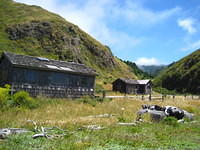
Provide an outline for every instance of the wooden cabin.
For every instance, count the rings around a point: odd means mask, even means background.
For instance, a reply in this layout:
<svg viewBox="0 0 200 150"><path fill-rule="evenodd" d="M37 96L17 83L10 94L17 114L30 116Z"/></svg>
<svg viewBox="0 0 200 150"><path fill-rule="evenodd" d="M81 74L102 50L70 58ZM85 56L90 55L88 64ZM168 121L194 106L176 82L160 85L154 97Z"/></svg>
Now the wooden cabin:
<svg viewBox="0 0 200 150"><path fill-rule="evenodd" d="M118 91L122 93L133 94L150 94L152 89L152 85L151 80L136 80L130 79L121 78L117 79L112 83L113 87L113 91Z"/></svg>
<svg viewBox="0 0 200 150"><path fill-rule="evenodd" d="M20 55L8 52L4 52L0 60L0 85L3 86L7 84L11 85L12 92L23 90L29 92L31 96L43 95L49 97L57 97L61 98L70 97L79 97L84 95L88 95L90 96L94 94L94 88L96 72L92 69L88 67L83 64L79 64L72 62L58 61L40 57L35 57L23 55Z"/></svg>

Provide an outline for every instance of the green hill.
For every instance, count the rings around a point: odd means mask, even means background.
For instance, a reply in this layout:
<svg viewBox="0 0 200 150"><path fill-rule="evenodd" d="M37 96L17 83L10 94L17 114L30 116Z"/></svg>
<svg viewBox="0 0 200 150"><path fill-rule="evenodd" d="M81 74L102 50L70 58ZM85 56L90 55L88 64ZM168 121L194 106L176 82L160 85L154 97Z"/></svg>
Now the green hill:
<svg viewBox="0 0 200 150"><path fill-rule="evenodd" d="M131 67L132 72L140 79L148 79L153 77L139 68L138 67L134 62L128 61L122 61L125 63L130 67Z"/></svg>
<svg viewBox="0 0 200 150"><path fill-rule="evenodd" d="M139 69L140 69L144 72L148 74L153 77L155 77L162 71L167 67L164 65L147 65L149 66L145 65L141 65L140 67L139 65Z"/></svg>
<svg viewBox="0 0 200 150"><path fill-rule="evenodd" d="M200 94L200 49L197 50L188 56L185 57L179 61L172 64L159 75L155 78L154 83L155 86L165 88L169 90L173 90L179 93L185 93Z"/></svg>
<svg viewBox="0 0 200 150"><path fill-rule="evenodd" d="M85 64L95 69L99 75L97 78L97 84L99 85L107 83L111 83L115 78L121 77L125 77L138 78L135 74L131 72L131 69L124 63L112 55L112 53L109 47L103 45L99 42L83 31L77 26L67 21L61 17L45 10L40 7L36 6L31 6L19 3L14 2L11 0L1 0L0 5L0 54L4 51L8 51L17 53L22 54L26 54L34 56L40 56L55 59L68 61L72 61Z"/></svg>

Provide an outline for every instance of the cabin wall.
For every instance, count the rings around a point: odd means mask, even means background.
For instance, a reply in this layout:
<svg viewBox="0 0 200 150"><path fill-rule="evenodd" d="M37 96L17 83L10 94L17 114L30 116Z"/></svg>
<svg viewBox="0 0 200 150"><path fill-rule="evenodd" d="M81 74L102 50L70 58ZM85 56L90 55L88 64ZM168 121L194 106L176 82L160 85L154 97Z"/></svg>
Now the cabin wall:
<svg viewBox="0 0 200 150"><path fill-rule="evenodd" d="M24 90L30 93L31 96L44 95L50 97L79 97L83 95L93 95L94 93L94 88L95 76L83 75L74 74L58 72L54 72L41 70L27 69L28 68L13 67L12 70L12 76L11 80L12 86L11 86L14 91L17 91Z"/></svg>
<svg viewBox="0 0 200 150"><path fill-rule="evenodd" d="M150 86L152 86L150 82L149 84L145 85L145 94L150 94L152 90L152 87Z"/></svg>
<svg viewBox="0 0 200 150"><path fill-rule="evenodd" d="M137 93L137 85L133 84L126 84L126 93L130 94L134 94Z"/></svg>
<svg viewBox="0 0 200 150"><path fill-rule="evenodd" d="M9 81L11 77L10 73L12 68L10 67L12 67L10 63L5 56L2 56L1 60L0 61L0 86L4 86L5 84L9 84Z"/></svg>
<svg viewBox="0 0 200 150"><path fill-rule="evenodd" d="M113 91L117 91L123 93L127 92L126 91L126 84L120 80L118 80L114 82L113 85Z"/></svg>

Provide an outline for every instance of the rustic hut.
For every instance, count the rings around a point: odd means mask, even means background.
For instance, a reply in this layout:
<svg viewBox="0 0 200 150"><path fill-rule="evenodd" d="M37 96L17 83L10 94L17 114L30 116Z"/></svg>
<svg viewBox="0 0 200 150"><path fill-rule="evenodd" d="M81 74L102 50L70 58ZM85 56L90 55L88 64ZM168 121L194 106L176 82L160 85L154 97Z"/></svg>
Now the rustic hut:
<svg viewBox="0 0 200 150"><path fill-rule="evenodd" d="M96 73L92 68L87 67L83 64L78 64L73 62L69 62L53 60L41 57L35 57L23 55L20 55L8 52L4 52L0 60L0 85L3 86L7 84L11 85L12 92L23 90L29 92L31 96L44 95L50 97L62 97L60 98L69 97L79 97L83 95L94 95L94 86Z"/></svg>
<svg viewBox="0 0 200 150"><path fill-rule="evenodd" d="M117 79L112 83L113 87L113 91L118 91L122 93L133 94L150 94L151 92L151 88L152 90L151 86L152 86L151 80L135 80L131 79L119 78L120 79Z"/></svg>

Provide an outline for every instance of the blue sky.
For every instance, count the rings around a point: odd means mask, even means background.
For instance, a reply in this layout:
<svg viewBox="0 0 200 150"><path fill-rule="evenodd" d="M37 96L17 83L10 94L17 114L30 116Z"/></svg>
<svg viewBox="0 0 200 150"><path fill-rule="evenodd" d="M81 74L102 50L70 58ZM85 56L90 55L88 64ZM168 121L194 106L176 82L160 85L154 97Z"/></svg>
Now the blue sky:
<svg viewBox="0 0 200 150"><path fill-rule="evenodd" d="M138 64L150 65L167 64L176 61L192 52L200 47L200 2L199 0L98 0L100 1L94 0L15 0L15 1L33 5L38 5L52 12L59 14L67 20L77 25L82 29L91 35L103 44L110 47L114 55L122 59L136 62Z"/></svg>

